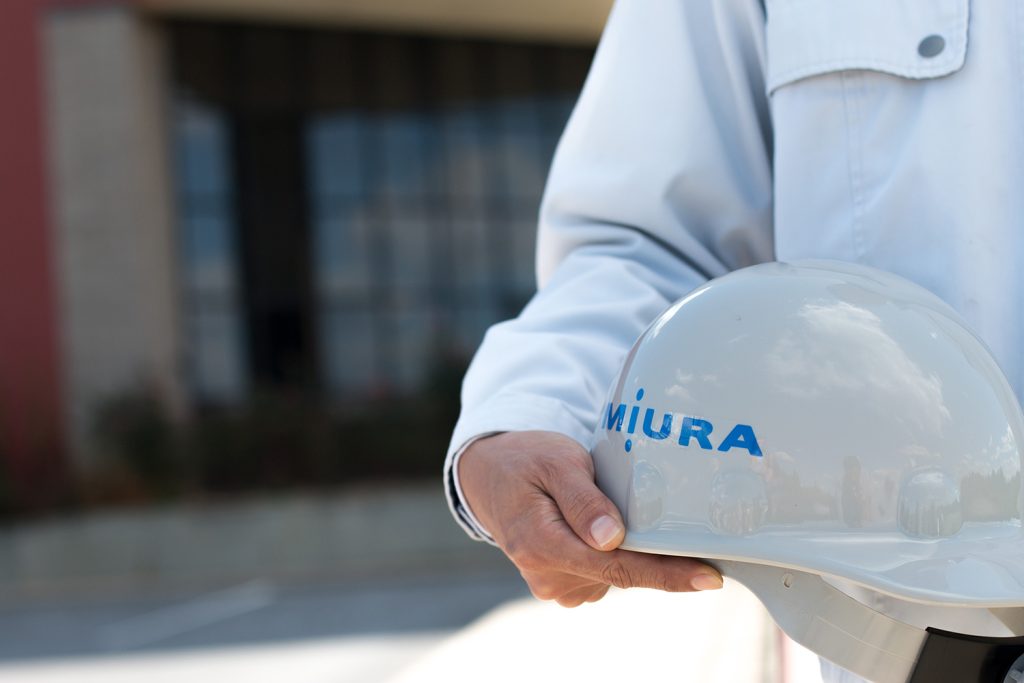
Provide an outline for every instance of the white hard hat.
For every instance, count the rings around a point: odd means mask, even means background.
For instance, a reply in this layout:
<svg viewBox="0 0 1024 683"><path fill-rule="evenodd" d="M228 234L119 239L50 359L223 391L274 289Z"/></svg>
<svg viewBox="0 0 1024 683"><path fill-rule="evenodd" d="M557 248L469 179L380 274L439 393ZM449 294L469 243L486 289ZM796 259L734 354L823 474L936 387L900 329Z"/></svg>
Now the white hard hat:
<svg viewBox="0 0 1024 683"><path fill-rule="evenodd" d="M753 590L791 637L841 666L877 681L934 680L1003 680L1024 648L1024 539L1021 524L1024 419L1014 393L986 348L949 306L919 286L883 271L844 262L809 261L758 265L712 280L672 306L649 327L631 350L601 412L592 452L599 486L622 510L627 529L623 549L701 557Z"/></svg>

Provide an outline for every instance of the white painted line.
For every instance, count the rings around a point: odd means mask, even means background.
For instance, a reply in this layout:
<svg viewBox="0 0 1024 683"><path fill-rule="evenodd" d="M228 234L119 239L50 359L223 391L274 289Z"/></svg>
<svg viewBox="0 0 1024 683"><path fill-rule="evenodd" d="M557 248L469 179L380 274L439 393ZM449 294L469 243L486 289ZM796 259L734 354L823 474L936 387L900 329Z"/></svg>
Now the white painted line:
<svg viewBox="0 0 1024 683"><path fill-rule="evenodd" d="M265 581L255 580L226 589L207 594L183 603L159 609L107 625L101 628L98 635L102 644L113 649L126 649L150 644L215 623L264 608L273 602L275 595L273 584Z"/></svg>

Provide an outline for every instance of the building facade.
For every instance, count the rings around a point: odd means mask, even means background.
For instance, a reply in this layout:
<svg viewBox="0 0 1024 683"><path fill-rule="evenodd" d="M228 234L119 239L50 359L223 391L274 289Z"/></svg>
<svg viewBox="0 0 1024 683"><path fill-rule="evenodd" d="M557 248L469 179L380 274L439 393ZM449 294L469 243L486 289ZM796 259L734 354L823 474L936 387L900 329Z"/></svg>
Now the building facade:
<svg viewBox="0 0 1024 683"><path fill-rule="evenodd" d="M0 114L0 232L0 450L9 486L22 488L89 466L96 410L113 397L140 390L152 393L182 421L207 406L231 406L264 391L302 392L343 409L375 397L414 394L428 384L439 358L467 358L489 324L516 313L533 290L533 245L537 208L548 162L585 75L609 3L586 0L511 3L393 0L326 2L319 0L156 0L105 2L89 0L15 0L0 31L0 63L9 97Z"/></svg>

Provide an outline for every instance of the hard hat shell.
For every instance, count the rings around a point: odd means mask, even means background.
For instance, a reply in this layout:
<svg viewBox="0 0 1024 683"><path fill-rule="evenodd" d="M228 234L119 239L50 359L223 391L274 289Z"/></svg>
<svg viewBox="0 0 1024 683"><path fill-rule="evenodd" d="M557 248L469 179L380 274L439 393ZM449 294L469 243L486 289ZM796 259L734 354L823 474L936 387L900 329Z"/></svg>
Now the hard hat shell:
<svg viewBox="0 0 1024 683"><path fill-rule="evenodd" d="M1021 465L1024 419L1012 390L989 352L953 309L926 290L897 276L856 264L821 261L761 264L712 280L673 305L648 328L629 353L602 409L592 451L599 486L621 509L627 526L624 549L789 567L850 582L903 599L953 606L999 607L1024 605L1024 536L1021 529Z"/></svg>

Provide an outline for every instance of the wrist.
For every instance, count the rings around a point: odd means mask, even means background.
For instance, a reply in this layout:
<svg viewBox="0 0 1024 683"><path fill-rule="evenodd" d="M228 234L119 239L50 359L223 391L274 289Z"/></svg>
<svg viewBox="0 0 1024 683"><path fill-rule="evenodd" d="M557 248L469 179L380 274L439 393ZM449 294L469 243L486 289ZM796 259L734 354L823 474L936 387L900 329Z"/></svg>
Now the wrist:
<svg viewBox="0 0 1024 683"><path fill-rule="evenodd" d="M487 538L493 539L491 532L493 525L488 504L490 497L487 493L487 469L482 452L487 450L484 443L499 434L490 434L476 439L465 446L455 457L452 468L452 474L461 504L472 525Z"/></svg>

